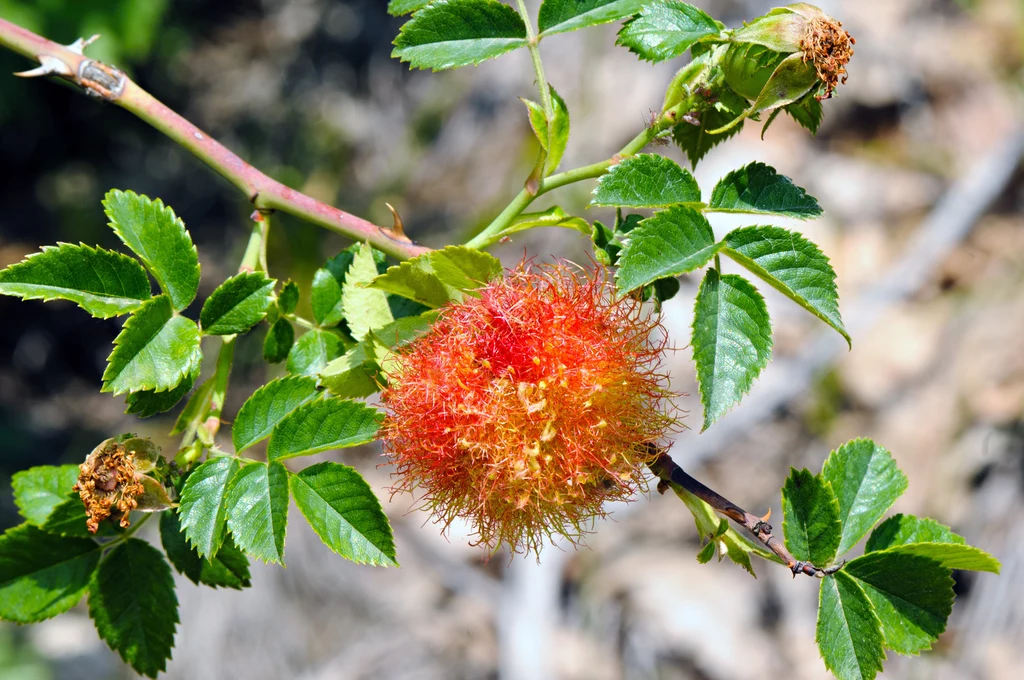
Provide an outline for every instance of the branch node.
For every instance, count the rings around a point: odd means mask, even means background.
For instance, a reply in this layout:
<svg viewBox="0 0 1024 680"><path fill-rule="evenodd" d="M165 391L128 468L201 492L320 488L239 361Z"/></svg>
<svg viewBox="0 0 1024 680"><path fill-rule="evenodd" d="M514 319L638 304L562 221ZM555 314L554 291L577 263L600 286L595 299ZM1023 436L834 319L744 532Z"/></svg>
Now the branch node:
<svg viewBox="0 0 1024 680"><path fill-rule="evenodd" d="M124 91L127 80L125 73L117 68L95 60L85 60L80 65L78 75L78 84L82 86L87 94L111 102L119 98Z"/></svg>

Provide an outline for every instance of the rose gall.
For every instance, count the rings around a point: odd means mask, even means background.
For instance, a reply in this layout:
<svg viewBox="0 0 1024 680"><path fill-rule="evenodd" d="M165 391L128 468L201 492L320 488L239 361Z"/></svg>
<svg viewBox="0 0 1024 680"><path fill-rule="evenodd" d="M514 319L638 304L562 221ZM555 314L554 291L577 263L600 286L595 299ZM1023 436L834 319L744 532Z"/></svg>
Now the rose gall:
<svg viewBox="0 0 1024 680"><path fill-rule="evenodd" d="M516 552L539 552L545 538L560 534L575 543L581 540L594 518L604 516L604 502L628 499L645 486L644 467L652 458L650 444L660 444L678 424L671 412L666 374L660 373L667 335L658 317L635 298L616 299L614 287L601 269L584 269L563 262L542 266L523 265L475 292L479 295L445 307L429 332L398 352L397 367L381 397L388 413L381 432L385 452L397 466L395 491L416 493L446 529L459 517L473 524L478 542L495 551L503 542Z"/></svg>

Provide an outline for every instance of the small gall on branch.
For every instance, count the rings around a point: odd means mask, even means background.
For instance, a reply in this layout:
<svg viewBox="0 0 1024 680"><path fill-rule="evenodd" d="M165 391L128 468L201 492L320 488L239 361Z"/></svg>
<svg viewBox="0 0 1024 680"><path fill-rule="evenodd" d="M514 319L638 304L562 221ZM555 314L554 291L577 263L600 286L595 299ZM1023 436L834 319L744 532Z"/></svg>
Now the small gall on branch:
<svg viewBox="0 0 1024 680"><path fill-rule="evenodd" d="M658 316L634 298L616 299L614 287L601 269L587 269L561 262L544 266L524 264L459 303L444 308L432 329L397 355L398 366L382 396L388 414L382 430L385 451L397 467L396 491L416 493L446 528L459 517L473 524L479 543L495 551L503 542L516 552L539 552L545 538L560 534L575 543L581 540L608 500L629 500L644 484L644 467L652 461L657 444L679 425L671 413L666 375L661 372L667 335Z"/></svg>

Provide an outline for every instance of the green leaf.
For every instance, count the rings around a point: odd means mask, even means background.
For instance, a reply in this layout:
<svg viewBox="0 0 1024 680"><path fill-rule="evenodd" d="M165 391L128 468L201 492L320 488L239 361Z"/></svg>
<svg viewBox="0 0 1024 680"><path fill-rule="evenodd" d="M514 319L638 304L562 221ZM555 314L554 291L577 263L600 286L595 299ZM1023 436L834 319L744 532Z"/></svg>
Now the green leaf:
<svg viewBox="0 0 1024 680"><path fill-rule="evenodd" d="M570 117L564 101L550 84L549 90L552 100L554 119L550 125L542 105L536 102L525 99L521 99L527 107L530 124L539 142L546 153L544 172L545 177L553 173L560 163L566 148L570 131Z"/></svg>
<svg viewBox="0 0 1024 680"><path fill-rule="evenodd" d="M956 534L948 527L930 518L918 518L911 515L898 514L888 518L874 529L868 539L865 546L865 552L872 552L900 545L915 543L948 543L964 545L966 541L963 537Z"/></svg>
<svg viewBox="0 0 1024 680"><path fill-rule="evenodd" d="M159 199L153 200L130 191L110 190L103 201L111 226L120 239L137 254L156 279L162 290L170 297L174 309L179 311L187 307L196 296L200 277L200 268L196 249L183 223L170 208L165 206Z"/></svg>
<svg viewBox="0 0 1024 680"><path fill-rule="evenodd" d="M379 389L376 379L378 368L374 362L374 355L367 339L349 350L342 356L328 363L319 375L321 383L335 396L345 398L362 398L376 393Z"/></svg>
<svg viewBox="0 0 1024 680"><path fill-rule="evenodd" d="M102 562L90 586L89 593L89 611L101 638L140 674L154 678L165 669L173 647L175 631L178 623L178 606L172 572L163 555L156 549L140 539L132 538L114 548Z"/></svg>
<svg viewBox="0 0 1024 680"><path fill-rule="evenodd" d="M850 345L851 339L843 324L838 305L838 294L835 282L836 275L828 259L815 244L794 232L775 226L752 226L734 230L723 239L724 253L840 333Z"/></svg>
<svg viewBox="0 0 1024 680"><path fill-rule="evenodd" d="M387 10L390 15L395 16L399 16L413 12L429 4L433 0L390 0Z"/></svg>
<svg viewBox="0 0 1024 680"><path fill-rule="evenodd" d="M880 621L886 646L901 654L916 654L931 647L945 628L954 602L953 579L950 570L932 559L898 552L883 551L864 555L844 565L843 572L857 580L872 603Z"/></svg>
<svg viewBox="0 0 1024 680"><path fill-rule="evenodd" d="M216 386L216 376L211 376L196 389L180 413L170 434L173 435L182 433L194 422L206 416L210 409L213 392Z"/></svg>
<svg viewBox="0 0 1024 680"><path fill-rule="evenodd" d="M47 619L69 610L79 602L99 561L101 552L100 546L92 540L54 536L30 525L23 524L6 531L0 538L0 619L21 623L31 623Z"/></svg>
<svg viewBox="0 0 1024 680"><path fill-rule="evenodd" d="M64 501L77 481L79 470L77 465L66 465L62 466L40 466L17 472L10 478L15 501L20 513L29 523L37 525L43 524L55 507Z"/></svg>
<svg viewBox="0 0 1024 680"><path fill-rule="evenodd" d="M737 275L720 275L715 269L709 269L700 287L695 304L692 342L704 416L703 431L723 415L748 392L754 380L768 363L772 346L771 325L764 299L747 280Z"/></svg>
<svg viewBox="0 0 1024 680"><path fill-rule="evenodd" d="M281 314L289 314L293 313L299 300L299 287L294 281L288 281L282 288L281 292L278 296L278 306Z"/></svg>
<svg viewBox="0 0 1024 680"><path fill-rule="evenodd" d="M287 469L279 461L268 463L253 463L246 466L236 475L226 499L227 511L227 524L234 538L236 545L249 555L265 562L283 563L283 557L289 498Z"/></svg>
<svg viewBox="0 0 1024 680"><path fill-rule="evenodd" d="M871 680L882 670L882 662L885 658L881 624L865 592L853 578L840 571L831 576L821 579L816 640L826 667L840 680Z"/></svg>
<svg viewBox="0 0 1024 680"><path fill-rule="evenodd" d="M48 533L67 537L90 538L94 535L87 528L87 516L84 504L77 493L73 492L65 495L61 503L55 506L46 521L42 523L41 528ZM100 528L100 535L113 532L109 530L109 523L101 523Z"/></svg>
<svg viewBox="0 0 1024 680"><path fill-rule="evenodd" d="M415 14L400 30L392 55L416 68L438 71L479 63L527 45L525 24L514 8L494 0L435 0Z"/></svg>
<svg viewBox="0 0 1024 680"><path fill-rule="evenodd" d="M814 96L808 96L797 101L782 108L799 124L815 135L823 118L823 107L820 101Z"/></svg>
<svg viewBox="0 0 1024 680"><path fill-rule="evenodd" d="M703 266L717 253L722 245L715 242L713 231L708 221L702 214L691 208L679 205L664 210L641 222L639 227L630 232L625 247L619 255L616 282L620 296L661 278L683 274Z"/></svg>
<svg viewBox="0 0 1024 680"><path fill-rule="evenodd" d="M0 272L0 294L17 296L25 300L39 299L49 301L58 299L72 301L96 318L106 318L131 312L139 308L143 302L151 297L150 283L145 271L139 263L131 257L115 252L87 246L60 243L56 246L45 246L38 252Z"/></svg>
<svg viewBox="0 0 1024 680"><path fill-rule="evenodd" d="M889 452L869 439L856 439L845 444L831 453L825 462L822 471L823 478L831 484L839 503L843 534L839 549L839 555L847 552L869 531L895 501L907 489L907 478L899 469Z"/></svg>
<svg viewBox="0 0 1024 680"><path fill-rule="evenodd" d="M841 525L839 519L839 504L829 484L818 475L813 475L806 469L799 471L792 469L782 489L782 505L784 518L783 529L786 546L797 560L807 561L818 567L825 567L834 560L841 536Z"/></svg>
<svg viewBox="0 0 1024 680"><path fill-rule="evenodd" d="M288 320L282 317L277 319L269 328L265 337L262 350L264 359L269 363L279 363L287 358L294 342L294 328Z"/></svg>
<svg viewBox="0 0 1024 680"><path fill-rule="evenodd" d="M713 147L738 133L742 127L742 121L722 132L714 134L710 131L721 128L737 117L741 113L734 113L727 107L721 103L717 103L702 113L698 125L694 125L684 121L676 125L673 129L673 140L676 144L687 156L694 167Z"/></svg>
<svg viewBox="0 0 1024 680"><path fill-rule="evenodd" d="M128 394L126 398L126 414L133 414L143 418L147 418L168 411L178 404L183 397L191 390L199 376L200 372L198 368L191 373L174 388L165 392L143 391Z"/></svg>
<svg viewBox="0 0 1024 680"><path fill-rule="evenodd" d="M367 286L377 278L378 272L372 249L368 244L361 244L346 274L345 281L342 287L342 304L344 315L352 335L357 340L362 340L371 329L382 327L393 320L387 301L385 292Z"/></svg>
<svg viewBox="0 0 1024 680"><path fill-rule="evenodd" d="M611 22L630 16L639 12L645 0L544 0L540 8L538 20L539 29L543 36L567 32Z"/></svg>
<svg viewBox="0 0 1024 680"><path fill-rule="evenodd" d="M342 319L342 289L340 284L331 272L321 267L314 275L311 291L311 304L315 322L322 327L329 327L336 326Z"/></svg>
<svg viewBox="0 0 1024 680"><path fill-rule="evenodd" d="M576 230L588 237L592 236L592 227L586 220L570 215L557 205L542 212L524 213L515 219L509 226L502 230L501 235L503 236L538 227L560 227Z"/></svg>
<svg viewBox="0 0 1024 680"><path fill-rule="evenodd" d="M754 162L742 168L732 171L719 181L713 191L708 210L719 212L769 214L807 219L820 216L823 211L815 198L807 194L804 189L793 184L789 178L779 174L774 168L759 162Z"/></svg>
<svg viewBox="0 0 1024 680"><path fill-rule="evenodd" d="M910 554L932 559L950 569L982 571L998 574L1001 568L1000 562L991 555L973 546L951 543L928 543L916 542L892 547L880 552Z"/></svg>
<svg viewBox="0 0 1024 680"><path fill-rule="evenodd" d="M268 460L275 460L364 444L373 440L383 418L382 412L358 402L332 398L303 404L282 419L273 429L267 449Z"/></svg>
<svg viewBox="0 0 1024 680"><path fill-rule="evenodd" d="M425 255L405 261L388 269L385 273L377 276L373 281L370 287L412 300L431 308L438 308L453 300L461 300L461 294L454 288L443 283L430 266L429 257Z"/></svg>
<svg viewBox="0 0 1024 680"><path fill-rule="evenodd" d="M245 333L262 320L273 300L273 291L277 281L268 278L260 272L248 272L239 274L228 279L215 290L204 303L200 316L203 333L209 335L227 335Z"/></svg>
<svg viewBox="0 0 1024 680"><path fill-rule="evenodd" d="M314 399L318 395L315 378L305 376L289 376L273 380L256 390L241 407L232 425L232 439L236 453L240 453L254 444L269 436L275 425L298 407Z"/></svg>
<svg viewBox="0 0 1024 680"><path fill-rule="evenodd" d="M189 375L199 369L202 358L199 329L192 320L175 315L170 297L162 295L149 300L127 320L121 332L114 341L114 349L108 358L108 364L103 376L102 392L121 394L128 392L147 391L161 392L173 389Z"/></svg>
<svg viewBox="0 0 1024 680"><path fill-rule="evenodd" d="M241 466L240 460L227 456L210 459L198 466L189 476L182 490L180 504L178 510L182 531L201 556L209 558L215 556L223 543L227 505L226 499L228 491Z"/></svg>
<svg viewBox="0 0 1024 680"><path fill-rule="evenodd" d="M329 548L343 557L358 563L384 566L397 565L394 542L390 526L378 500L365 480L353 468L333 462L321 462L290 477L290 488L298 507L316 533Z"/></svg>
<svg viewBox="0 0 1024 680"><path fill-rule="evenodd" d="M590 205L638 208L658 208L683 203L700 202L700 190L692 175L669 158L656 154L639 154L627 158L615 165L600 178Z"/></svg>
<svg viewBox="0 0 1024 680"><path fill-rule="evenodd" d="M503 269L499 260L487 253L468 247L455 245L433 251L428 254L431 269L443 283L463 292L470 292L484 285L491 280L502 275Z"/></svg>
<svg viewBox="0 0 1024 680"><path fill-rule="evenodd" d="M659 62L680 56L695 43L705 37L720 34L721 25L700 9L679 0L664 0L645 5L637 17L626 23L618 35L617 44L624 46L644 60Z"/></svg>
<svg viewBox="0 0 1024 680"><path fill-rule="evenodd" d="M202 559L194 547L190 546L181 530L178 515L174 511L161 513L160 524L161 542L170 561L176 570L197 585L203 584L213 587L225 587L240 589L250 586L250 580L248 559L234 544L229 535L215 557L211 560Z"/></svg>
<svg viewBox="0 0 1024 680"><path fill-rule="evenodd" d="M316 375L332 360L339 356L345 351L341 338L335 333L327 330L315 329L304 334L292 346L287 356L286 368L290 373L300 375Z"/></svg>

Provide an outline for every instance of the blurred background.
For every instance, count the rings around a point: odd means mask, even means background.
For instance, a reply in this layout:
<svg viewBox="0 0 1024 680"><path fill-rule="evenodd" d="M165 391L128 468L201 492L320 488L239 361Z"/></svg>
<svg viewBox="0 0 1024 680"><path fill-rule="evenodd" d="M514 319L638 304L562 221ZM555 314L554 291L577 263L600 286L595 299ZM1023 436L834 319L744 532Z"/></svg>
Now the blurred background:
<svg viewBox="0 0 1024 680"><path fill-rule="evenodd" d="M838 270L841 305L854 347L784 298L768 296L775 327L775 359L744 404L702 435L688 337L695 278L664 309L677 348L668 367L694 430L679 434L672 455L696 477L753 512L779 511L779 488L790 466L818 469L829 450L856 436L872 437L891 451L911 482L894 511L933 516L1003 561L1003 576L957 574L957 606L935 650L915 660L890 655L886 674L901 678L1019 678L1024 666L1024 278L1023 88L1024 4L1013 0L824 0L819 3L858 39L848 84L825 107L825 122L815 138L782 116L761 141L757 124L713 151L695 171L706 192L722 174L756 159L771 164L819 199L826 216L810 223L787 223L821 246ZM814 642L817 583L761 561L757 581L732 563L698 565L699 538L682 502L655 494L616 509L580 549L549 547L540 562L501 554L487 562L460 526L447 537L404 497L389 498L390 472L374 446L325 456L357 466L380 494L395 527L401 569L372 569L347 563L324 547L295 512L289 527L285 569L253 564L253 587L242 592L200 589L179 577L180 623L167 678L504 678L724 680L827 677ZM0 15L62 43L101 32L89 54L122 66L145 88L263 170L293 187L383 224L390 223L385 201L397 207L412 237L432 247L463 241L492 218L520 188L537 154L520 97L536 97L526 51L450 74L413 73L388 55L402 20L387 16L385 0L0 0ZM84 98L68 87L7 75L28 68L26 60L0 51L0 267L58 240L118 247L99 202L113 186L163 198L184 219L199 247L205 296L230 273L244 248L251 205L225 181L125 111ZM2 299L0 306L0 525L16 524L9 475L33 465L80 462L99 440L126 430L153 437L173 452L169 416L141 421L123 414L123 401L97 392L119 320L93 320L72 305ZM679 63L650 66L613 44L616 25L550 38L542 46L549 78L568 103L573 129L563 169L607 158L640 130ZM0 680L132 677L132 673L100 642L83 605L68 614L29 628L0 623ZM271 275L308 285L316 268L348 243L325 231L279 215L270 242ZM495 251L510 266L526 254L587 260L588 244L574 231L532 230ZM259 362L262 329L240 340L227 414L277 371ZM774 3L758 0L702 0L694 3L731 26L766 12ZM543 197L591 220L610 216L585 207L592 185L584 182ZM719 236L745 221L715 217ZM684 163L676 149L658 149Z"/></svg>

